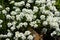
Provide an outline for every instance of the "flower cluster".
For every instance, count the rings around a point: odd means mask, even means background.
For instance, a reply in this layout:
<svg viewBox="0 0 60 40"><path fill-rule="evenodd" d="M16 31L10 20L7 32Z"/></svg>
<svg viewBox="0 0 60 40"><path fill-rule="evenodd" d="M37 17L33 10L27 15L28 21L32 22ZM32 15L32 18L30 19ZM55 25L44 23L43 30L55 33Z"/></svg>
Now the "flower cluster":
<svg viewBox="0 0 60 40"><path fill-rule="evenodd" d="M0 13L1 11L0 15L1 15L6 18L5 19L4 21L2 17L2 19L0 19L0 27L3 28L3 26L2 26L4 22L8 22L6 23L5 23L7 30L6 28L7 32L6 34L0 34L1 39L2 38L6 38L6 40L10 40L11 37L13 39L11 40L15 39L13 40L18 40L20 38L23 40L28 39L29 40L33 40L34 38L34 37L31 33L30 31L26 31L27 29L31 27L32 28L38 28L43 27L44 28L49 26L49 28L54 28L55 29L51 34L51 36L56 35L60 35L60 27L59 29L60 23L60 13L54 5L55 5L56 1L54 0L29 0L25 1L27 0L19 1L18 2L14 0L9 0L9 5L11 5L11 8L10 6L8 7L4 7L3 9L3 5L0 5L0 10L1 8ZM48 31L46 30L48 29L44 30L43 31ZM5 4L5 6L6 6L6 5ZM20 30L20 31L19 32L19 30ZM46 33L47 32L45 32L45 33Z"/></svg>

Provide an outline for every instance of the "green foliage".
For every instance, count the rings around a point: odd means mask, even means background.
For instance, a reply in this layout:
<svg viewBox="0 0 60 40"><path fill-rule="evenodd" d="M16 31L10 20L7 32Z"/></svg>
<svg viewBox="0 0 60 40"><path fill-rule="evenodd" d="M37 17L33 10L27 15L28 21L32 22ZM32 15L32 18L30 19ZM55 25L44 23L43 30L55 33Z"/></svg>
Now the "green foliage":
<svg viewBox="0 0 60 40"><path fill-rule="evenodd" d="M56 0L56 5L55 3L56 8L60 11L60 0Z"/></svg>

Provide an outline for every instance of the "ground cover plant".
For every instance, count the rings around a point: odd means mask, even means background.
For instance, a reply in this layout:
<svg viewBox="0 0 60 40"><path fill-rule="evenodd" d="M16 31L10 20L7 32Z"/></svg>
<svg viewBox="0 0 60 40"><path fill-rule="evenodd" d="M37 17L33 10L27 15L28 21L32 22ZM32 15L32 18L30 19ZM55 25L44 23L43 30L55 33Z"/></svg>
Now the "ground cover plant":
<svg viewBox="0 0 60 40"><path fill-rule="evenodd" d="M60 32L60 0L0 0L0 40L59 40Z"/></svg>

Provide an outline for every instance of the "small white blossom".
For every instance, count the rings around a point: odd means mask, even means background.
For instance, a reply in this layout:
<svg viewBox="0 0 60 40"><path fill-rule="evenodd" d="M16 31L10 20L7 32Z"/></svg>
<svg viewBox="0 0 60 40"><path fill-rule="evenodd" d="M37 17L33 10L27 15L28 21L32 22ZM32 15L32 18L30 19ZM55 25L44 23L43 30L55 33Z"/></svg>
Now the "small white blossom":
<svg viewBox="0 0 60 40"><path fill-rule="evenodd" d="M53 31L51 34L51 36L55 35L56 33L56 31Z"/></svg>
<svg viewBox="0 0 60 40"><path fill-rule="evenodd" d="M15 2L15 1L11 1L10 4L16 3Z"/></svg>
<svg viewBox="0 0 60 40"><path fill-rule="evenodd" d="M3 35L3 38L9 37L7 35Z"/></svg>
<svg viewBox="0 0 60 40"><path fill-rule="evenodd" d="M0 5L0 9L3 8L2 5Z"/></svg>
<svg viewBox="0 0 60 40"><path fill-rule="evenodd" d="M7 13L7 11L6 10L2 10L2 13L6 15Z"/></svg>
<svg viewBox="0 0 60 40"><path fill-rule="evenodd" d="M27 2L29 3L33 3L33 0L28 0Z"/></svg>
<svg viewBox="0 0 60 40"><path fill-rule="evenodd" d="M30 23L31 27L33 27L36 23L36 21L34 21Z"/></svg>
<svg viewBox="0 0 60 40"><path fill-rule="evenodd" d="M22 24L26 27L28 25L27 22L25 22Z"/></svg>
<svg viewBox="0 0 60 40"><path fill-rule="evenodd" d="M0 25L0 29L2 26L3 25Z"/></svg>
<svg viewBox="0 0 60 40"><path fill-rule="evenodd" d="M10 11L10 8L8 7L5 8L7 9L5 10Z"/></svg>
<svg viewBox="0 0 60 40"><path fill-rule="evenodd" d="M8 38L6 38L6 40L11 40Z"/></svg>
<svg viewBox="0 0 60 40"><path fill-rule="evenodd" d="M40 16L41 20L45 20L45 15L42 15Z"/></svg>
<svg viewBox="0 0 60 40"><path fill-rule="evenodd" d="M29 8L30 6L30 4L28 3L26 3L26 7Z"/></svg>
<svg viewBox="0 0 60 40"><path fill-rule="evenodd" d="M48 22L47 21L43 21L43 26L49 25L48 24Z"/></svg>
<svg viewBox="0 0 60 40"><path fill-rule="evenodd" d="M2 34L0 34L1 39L4 35Z"/></svg>
<svg viewBox="0 0 60 40"><path fill-rule="evenodd" d="M16 15L17 14L14 10L13 12L12 10L11 15Z"/></svg>
<svg viewBox="0 0 60 40"><path fill-rule="evenodd" d="M38 12L38 7L36 6L34 6L33 11L34 13Z"/></svg>
<svg viewBox="0 0 60 40"><path fill-rule="evenodd" d="M35 23L34 28L37 28L39 26L36 24Z"/></svg>
<svg viewBox="0 0 60 40"><path fill-rule="evenodd" d="M10 15L6 15L6 19L11 19L11 16Z"/></svg>
<svg viewBox="0 0 60 40"><path fill-rule="evenodd" d="M12 26L12 23L8 22L10 23L7 23L7 26L10 27Z"/></svg>
<svg viewBox="0 0 60 40"><path fill-rule="evenodd" d="M12 33L10 32L8 32L7 35L8 37L12 37Z"/></svg>
<svg viewBox="0 0 60 40"><path fill-rule="evenodd" d="M55 16L60 16L60 12L56 11L55 14Z"/></svg>
<svg viewBox="0 0 60 40"><path fill-rule="evenodd" d="M41 3L41 1L40 0L36 0L35 3L35 4L40 5Z"/></svg>
<svg viewBox="0 0 60 40"><path fill-rule="evenodd" d="M59 24L56 22L50 22L49 25L50 23L50 27L57 28L59 27Z"/></svg>
<svg viewBox="0 0 60 40"><path fill-rule="evenodd" d="M32 40L33 40L33 36L31 35L30 34L27 38L27 39Z"/></svg>
<svg viewBox="0 0 60 40"><path fill-rule="evenodd" d="M48 7L52 5L51 1L50 3L49 1L47 4Z"/></svg>
<svg viewBox="0 0 60 40"><path fill-rule="evenodd" d="M16 29L13 25L10 29L13 31Z"/></svg>
<svg viewBox="0 0 60 40"><path fill-rule="evenodd" d="M21 36L18 30L16 33L15 31L15 37L20 37Z"/></svg>
<svg viewBox="0 0 60 40"><path fill-rule="evenodd" d="M55 29L57 30L55 31L59 31L60 33L60 28L59 27Z"/></svg>
<svg viewBox="0 0 60 40"><path fill-rule="evenodd" d="M15 16L11 16L11 19L14 20L15 20Z"/></svg>
<svg viewBox="0 0 60 40"><path fill-rule="evenodd" d="M26 38L24 35L21 37L22 39L23 40L27 39Z"/></svg>
<svg viewBox="0 0 60 40"><path fill-rule="evenodd" d="M23 36L25 35L22 33L19 34L21 38Z"/></svg>
<svg viewBox="0 0 60 40"><path fill-rule="evenodd" d="M17 6L21 6L25 5L25 2L23 1L19 2L15 2L14 5Z"/></svg>
<svg viewBox="0 0 60 40"><path fill-rule="evenodd" d="M18 22L14 21L13 20L12 25L14 25Z"/></svg>
<svg viewBox="0 0 60 40"><path fill-rule="evenodd" d="M16 20L21 20L20 17L20 15L16 15Z"/></svg>
<svg viewBox="0 0 60 40"><path fill-rule="evenodd" d="M30 35L31 32L29 31L25 31L24 35L26 35L24 36Z"/></svg>
<svg viewBox="0 0 60 40"><path fill-rule="evenodd" d="M3 23L3 20L0 19L0 24Z"/></svg>
<svg viewBox="0 0 60 40"><path fill-rule="evenodd" d="M19 13L21 11L20 8L16 8L15 11Z"/></svg>

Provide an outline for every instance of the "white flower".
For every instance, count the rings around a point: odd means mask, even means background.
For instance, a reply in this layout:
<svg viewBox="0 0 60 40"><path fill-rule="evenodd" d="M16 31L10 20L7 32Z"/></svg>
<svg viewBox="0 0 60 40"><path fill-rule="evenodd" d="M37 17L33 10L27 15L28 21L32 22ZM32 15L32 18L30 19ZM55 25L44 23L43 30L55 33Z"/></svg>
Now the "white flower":
<svg viewBox="0 0 60 40"><path fill-rule="evenodd" d="M20 29L21 26L22 28L23 24L24 23L18 23L20 24L15 27L18 29Z"/></svg>
<svg viewBox="0 0 60 40"><path fill-rule="evenodd" d="M15 1L11 1L10 4L16 3L15 2Z"/></svg>
<svg viewBox="0 0 60 40"><path fill-rule="evenodd" d="M51 1L50 3L49 1L47 4L48 7L52 5Z"/></svg>
<svg viewBox="0 0 60 40"><path fill-rule="evenodd" d="M26 35L24 36L30 35L31 32L29 31L25 31L24 35Z"/></svg>
<svg viewBox="0 0 60 40"><path fill-rule="evenodd" d="M7 36L8 35L3 35L3 38L6 38Z"/></svg>
<svg viewBox="0 0 60 40"><path fill-rule="evenodd" d="M1 4L0 7L1 8L3 8Z"/></svg>
<svg viewBox="0 0 60 40"><path fill-rule="evenodd" d="M29 3L33 3L33 0L28 0L27 2Z"/></svg>
<svg viewBox="0 0 60 40"><path fill-rule="evenodd" d="M34 28L37 28L39 26L36 24L35 23Z"/></svg>
<svg viewBox="0 0 60 40"><path fill-rule="evenodd" d="M47 0L47 2L50 2L52 0Z"/></svg>
<svg viewBox="0 0 60 40"><path fill-rule="evenodd" d="M33 11L34 13L38 12L38 7L36 6L34 6Z"/></svg>
<svg viewBox="0 0 60 40"><path fill-rule="evenodd" d="M11 19L14 20L15 20L15 16L11 16Z"/></svg>
<svg viewBox="0 0 60 40"><path fill-rule="evenodd" d="M2 10L2 13L6 15L7 13L7 11L6 10Z"/></svg>
<svg viewBox="0 0 60 40"><path fill-rule="evenodd" d="M46 21L50 22L53 21L53 17L51 16L47 16L47 17Z"/></svg>
<svg viewBox="0 0 60 40"><path fill-rule="evenodd" d="M8 22L10 23L7 23L7 26L10 27L12 26L12 23Z"/></svg>
<svg viewBox="0 0 60 40"><path fill-rule="evenodd" d="M22 36L20 35L19 31L18 31L16 32L15 33L15 37L17 37L17 38Z"/></svg>
<svg viewBox="0 0 60 40"><path fill-rule="evenodd" d="M22 27L23 25L23 23L19 23L19 26Z"/></svg>
<svg viewBox="0 0 60 40"><path fill-rule="evenodd" d="M13 9L17 9L19 7L13 6Z"/></svg>
<svg viewBox="0 0 60 40"><path fill-rule="evenodd" d="M58 22L60 26L60 19Z"/></svg>
<svg viewBox="0 0 60 40"><path fill-rule="evenodd" d="M3 34L0 34L0 37L3 37Z"/></svg>
<svg viewBox="0 0 60 40"><path fill-rule="evenodd" d="M26 27L28 25L27 22L25 22L22 24Z"/></svg>
<svg viewBox="0 0 60 40"><path fill-rule="evenodd" d="M43 7L40 7L40 10L43 14L45 11L45 6L41 6Z"/></svg>
<svg viewBox="0 0 60 40"><path fill-rule="evenodd" d="M0 19L0 24L3 23L3 20Z"/></svg>
<svg viewBox="0 0 60 40"><path fill-rule="evenodd" d="M43 26L49 25L48 24L48 22L47 21L43 21Z"/></svg>
<svg viewBox="0 0 60 40"><path fill-rule="evenodd" d="M26 13L27 11L26 7L25 9L24 7L22 10L23 13Z"/></svg>
<svg viewBox="0 0 60 40"><path fill-rule="evenodd" d="M25 3L26 2L22 1L21 0L20 5L25 5Z"/></svg>
<svg viewBox="0 0 60 40"><path fill-rule="evenodd" d="M21 6L25 5L25 2L23 1L19 2L15 2L14 5L17 6Z"/></svg>
<svg viewBox="0 0 60 40"><path fill-rule="evenodd" d="M31 27L33 27L36 23L36 21L34 21L30 23Z"/></svg>
<svg viewBox="0 0 60 40"><path fill-rule="evenodd" d="M7 35L8 37L12 37L12 33L10 32L8 32Z"/></svg>
<svg viewBox="0 0 60 40"><path fill-rule="evenodd" d="M60 32L60 28L58 27L57 29L56 27L56 31Z"/></svg>
<svg viewBox="0 0 60 40"><path fill-rule="evenodd" d="M58 22L58 17L54 17L53 20L53 22Z"/></svg>
<svg viewBox="0 0 60 40"><path fill-rule="evenodd" d="M60 12L56 11L55 14L55 16L60 16Z"/></svg>
<svg viewBox="0 0 60 40"><path fill-rule="evenodd" d="M41 2L42 3L46 3L46 0L40 0Z"/></svg>
<svg viewBox="0 0 60 40"><path fill-rule="evenodd" d="M27 13L31 14L35 14L34 13L31 9L27 9Z"/></svg>
<svg viewBox="0 0 60 40"><path fill-rule="evenodd" d="M40 23L40 20L38 19L35 20L37 21L35 22Z"/></svg>
<svg viewBox="0 0 60 40"><path fill-rule="evenodd" d="M10 11L10 8L8 7L5 8L7 9L5 10Z"/></svg>
<svg viewBox="0 0 60 40"><path fill-rule="evenodd" d="M26 3L26 7L29 8L30 6L30 4L28 3Z"/></svg>
<svg viewBox="0 0 60 40"><path fill-rule="evenodd" d="M13 20L12 25L14 25L18 22L14 21Z"/></svg>
<svg viewBox="0 0 60 40"><path fill-rule="evenodd" d="M20 14L20 17L22 20L25 15L22 11Z"/></svg>
<svg viewBox="0 0 60 40"><path fill-rule="evenodd" d="M33 15L33 19L36 19L37 16L35 15Z"/></svg>
<svg viewBox="0 0 60 40"><path fill-rule="evenodd" d="M11 15L16 15L17 14L14 10L13 12L12 10Z"/></svg>
<svg viewBox="0 0 60 40"><path fill-rule="evenodd" d="M22 33L19 34L21 38L23 36L25 35Z"/></svg>
<svg viewBox="0 0 60 40"><path fill-rule="evenodd" d="M56 31L53 31L51 34L51 36L55 35L56 33Z"/></svg>
<svg viewBox="0 0 60 40"><path fill-rule="evenodd" d="M32 17L30 15L26 15L27 20L25 21L32 21Z"/></svg>
<svg viewBox="0 0 60 40"><path fill-rule="evenodd" d="M42 15L40 16L41 20L45 20L45 15Z"/></svg>
<svg viewBox="0 0 60 40"><path fill-rule="evenodd" d="M11 19L11 16L10 15L6 15L6 19Z"/></svg>
<svg viewBox="0 0 60 40"><path fill-rule="evenodd" d="M27 39L26 38L24 35L21 37L22 39L23 40Z"/></svg>
<svg viewBox="0 0 60 40"><path fill-rule="evenodd" d="M16 29L13 25L10 29L13 31Z"/></svg>
<svg viewBox="0 0 60 40"><path fill-rule="evenodd" d="M59 27L59 24L56 22L49 22L50 26L50 27L57 28Z"/></svg>
<svg viewBox="0 0 60 40"><path fill-rule="evenodd" d="M51 12L48 10L44 11L46 10L44 10L43 9L44 13L49 15Z"/></svg>
<svg viewBox="0 0 60 40"><path fill-rule="evenodd" d="M8 37L6 40L10 40Z"/></svg>
<svg viewBox="0 0 60 40"><path fill-rule="evenodd" d="M52 16L53 16L55 15L51 12L47 15Z"/></svg>
<svg viewBox="0 0 60 40"><path fill-rule="evenodd" d="M49 6L49 9L52 10L57 11L56 7L54 6Z"/></svg>
<svg viewBox="0 0 60 40"><path fill-rule="evenodd" d="M0 29L2 26L3 25L0 25Z"/></svg>
<svg viewBox="0 0 60 40"><path fill-rule="evenodd" d="M21 11L20 8L16 8L15 11L19 13Z"/></svg>
<svg viewBox="0 0 60 40"><path fill-rule="evenodd" d="M14 5L16 6L20 6L18 2L15 2Z"/></svg>
<svg viewBox="0 0 60 40"><path fill-rule="evenodd" d="M16 15L16 20L20 20L18 21L22 20L20 19L20 15Z"/></svg>
<svg viewBox="0 0 60 40"><path fill-rule="evenodd" d="M27 38L27 39L32 40L33 40L33 36L31 35L30 34Z"/></svg>
<svg viewBox="0 0 60 40"><path fill-rule="evenodd" d="M54 0L52 2L52 4L54 4L55 6L56 1Z"/></svg>
<svg viewBox="0 0 60 40"><path fill-rule="evenodd" d="M41 3L41 1L40 0L36 0L35 3L35 4L40 5Z"/></svg>

